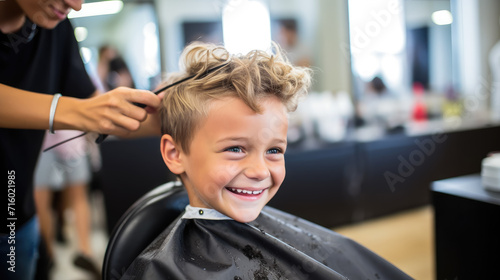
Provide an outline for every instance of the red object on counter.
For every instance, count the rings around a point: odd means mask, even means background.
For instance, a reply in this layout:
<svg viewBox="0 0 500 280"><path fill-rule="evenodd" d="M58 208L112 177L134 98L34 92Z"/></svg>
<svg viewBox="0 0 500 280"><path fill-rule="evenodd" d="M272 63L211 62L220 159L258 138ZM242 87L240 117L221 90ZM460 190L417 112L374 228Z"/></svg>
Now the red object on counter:
<svg viewBox="0 0 500 280"><path fill-rule="evenodd" d="M413 108L412 117L414 121L423 121L427 120L427 109L425 104L423 100L424 88L422 84L417 82L416 81L413 85L413 91L415 95L415 102Z"/></svg>

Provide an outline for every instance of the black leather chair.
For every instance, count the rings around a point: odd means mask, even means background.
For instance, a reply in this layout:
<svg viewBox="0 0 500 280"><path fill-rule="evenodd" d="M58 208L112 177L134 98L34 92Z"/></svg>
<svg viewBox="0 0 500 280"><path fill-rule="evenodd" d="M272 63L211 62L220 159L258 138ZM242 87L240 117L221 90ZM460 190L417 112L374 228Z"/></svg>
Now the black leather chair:
<svg viewBox="0 0 500 280"><path fill-rule="evenodd" d="M189 203L188 197L184 188L179 181L167 183L159 186L147 193L134 203L124 214L111 233L105 254L102 271L103 280L110 280L119 279L137 256L170 224L181 214Z"/></svg>

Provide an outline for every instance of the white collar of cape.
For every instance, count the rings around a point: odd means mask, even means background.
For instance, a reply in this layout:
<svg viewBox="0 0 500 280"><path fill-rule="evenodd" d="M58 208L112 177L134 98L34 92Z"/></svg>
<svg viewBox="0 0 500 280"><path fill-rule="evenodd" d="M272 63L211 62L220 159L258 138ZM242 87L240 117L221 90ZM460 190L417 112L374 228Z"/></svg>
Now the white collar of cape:
<svg viewBox="0 0 500 280"><path fill-rule="evenodd" d="M187 205L185 209L185 212L181 219L196 219L217 220L231 220L233 219L221 213L214 209L203 208L190 206L191 205Z"/></svg>

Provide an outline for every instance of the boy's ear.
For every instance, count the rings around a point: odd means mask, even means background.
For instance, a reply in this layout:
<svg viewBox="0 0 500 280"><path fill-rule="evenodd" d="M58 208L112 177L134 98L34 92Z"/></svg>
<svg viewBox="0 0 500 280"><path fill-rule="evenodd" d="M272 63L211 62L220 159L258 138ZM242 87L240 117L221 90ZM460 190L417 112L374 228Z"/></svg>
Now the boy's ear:
<svg viewBox="0 0 500 280"><path fill-rule="evenodd" d="M181 152L180 147L178 147L171 136L167 134L164 134L161 139L161 153L164 161L167 166L172 173L179 175L184 172L184 168L181 159Z"/></svg>

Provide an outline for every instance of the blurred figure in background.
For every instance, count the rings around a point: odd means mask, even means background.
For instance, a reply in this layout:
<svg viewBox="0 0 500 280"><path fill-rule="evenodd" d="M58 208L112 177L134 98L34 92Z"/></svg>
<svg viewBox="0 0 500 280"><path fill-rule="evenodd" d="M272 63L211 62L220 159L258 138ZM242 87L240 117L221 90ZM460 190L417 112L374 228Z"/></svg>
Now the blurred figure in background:
<svg viewBox="0 0 500 280"><path fill-rule="evenodd" d="M99 48L99 59L97 67L97 71L101 85L103 91L108 91L121 86L135 88L135 84L133 80L132 76L127 65L125 61L115 48L108 45L104 45Z"/></svg>
<svg viewBox="0 0 500 280"><path fill-rule="evenodd" d="M311 66L310 52L303 43L299 40L298 28L296 20L292 19L285 19L279 21L279 33L277 41L286 53L289 60L292 64L296 66L307 67Z"/></svg>
<svg viewBox="0 0 500 280"><path fill-rule="evenodd" d="M122 86L133 88L135 88L135 84L133 80L132 76L126 63L124 59L120 56L117 56L109 62L109 71L107 79L107 84L110 89L113 89Z"/></svg>
<svg viewBox="0 0 500 280"><path fill-rule="evenodd" d="M56 191L60 191L62 195L62 204L71 208L74 214L77 234L78 252L73 260L74 265L87 271L93 275L93 279L100 279L100 271L93 259L90 240L91 224L87 189L91 178L91 168L88 156L87 142L86 138L78 138L48 151L41 153L35 172L35 189L34 196L40 223L42 237L46 245L47 253L53 264L55 259L54 244L56 227L61 227L62 221L55 225L52 210L52 200ZM55 134L46 133L43 149L49 147L63 140L68 139L81 133L80 131L62 130Z"/></svg>
<svg viewBox="0 0 500 280"><path fill-rule="evenodd" d="M381 77L375 76L371 81L366 84L364 93L358 102L356 110L362 126L364 125L369 126L378 126L382 128L387 132L399 131L401 127L405 122L407 118L405 116L406 112L399 99L390 91L388 89Z"/></svg>
<svg viewBox="0 0 500 280"><path fill-rule="evenodd" d="M97 74L99 78L100 85L98 86L102 92L104 92L109 90L107 83L108 76L110 71L110 63L117 55L116 49L108 45L104 45L99 48L98 55L99 55L97 67Z"/></svg>

